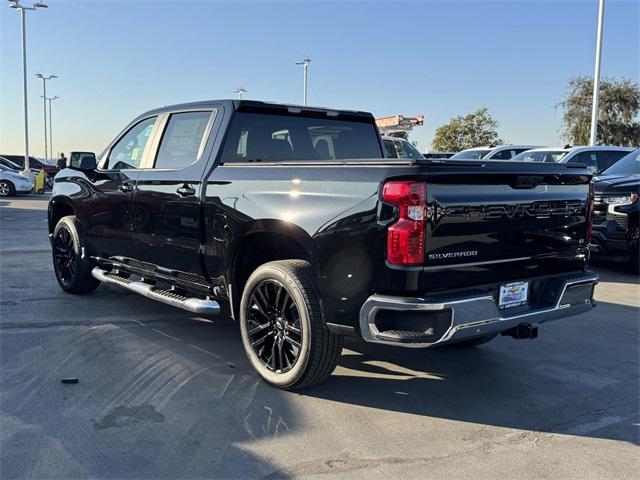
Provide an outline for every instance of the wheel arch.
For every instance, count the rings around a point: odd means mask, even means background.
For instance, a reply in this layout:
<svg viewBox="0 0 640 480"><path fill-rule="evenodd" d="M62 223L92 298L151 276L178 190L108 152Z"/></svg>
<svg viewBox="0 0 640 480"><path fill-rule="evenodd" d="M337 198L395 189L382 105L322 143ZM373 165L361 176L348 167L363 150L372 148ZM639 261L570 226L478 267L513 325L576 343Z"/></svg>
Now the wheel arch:
<svg viewBox="0 0 640 480"><path fill-rule="evenodd" d="M229 265L227 275L227 281L230 293L230 304L233 317L238 319L238 311L244 286L251 273L259 266L270 261L290 259L299 259L308 261L317 273L318 264L312 237L300 227L294 224L278 220L260 220L255 222L239 240L233 250L232 260Z"/></svg>
<svg viewBox="0 0 640 480"><path fill-rule="evenodd" d="M76 215L76 209L72 202L69 198L61 197L55 197L50 200L48 207L48 224L49 234L52 234L59 220L65 216L72 215Z"/></svg>

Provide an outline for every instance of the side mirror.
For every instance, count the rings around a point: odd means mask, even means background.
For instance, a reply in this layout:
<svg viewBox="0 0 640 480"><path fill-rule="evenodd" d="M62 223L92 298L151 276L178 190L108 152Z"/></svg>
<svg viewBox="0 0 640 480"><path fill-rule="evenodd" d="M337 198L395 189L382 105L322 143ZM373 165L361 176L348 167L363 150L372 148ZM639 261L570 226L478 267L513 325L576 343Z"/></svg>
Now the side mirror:
<svg viewBox="0 0 640 480"><path fill-rule="evenodd" d="M93 152L71 152L70 154L68 167L74 169L82 171L92 171L96 169L97 165L96 157Z"/></svg>

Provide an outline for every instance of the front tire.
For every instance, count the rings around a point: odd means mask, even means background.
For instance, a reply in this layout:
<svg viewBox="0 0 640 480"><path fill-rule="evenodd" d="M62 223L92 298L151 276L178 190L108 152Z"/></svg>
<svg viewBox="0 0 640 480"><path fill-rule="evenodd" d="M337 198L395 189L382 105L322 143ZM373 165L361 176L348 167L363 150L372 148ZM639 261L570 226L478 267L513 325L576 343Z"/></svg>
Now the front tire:
<svg viewBox="0 0 640 480"><path fill-rule="evenodd" d="M82 294L92 292L99 286L100 282L91 275L91 271L94 265L86 255L84 255L76 225L76 216L65 216L59 220L54 230L53 237L53 248L52 252L55 275L60 286L65 292L73 294Z"/></svg>
<svg viewBox="0 0 640 480"><path fill-rule="evenodd" d="M329 332L324 319L314 273L310 263L300 260L285 260L266 263L258 268L249 278L244 288L240 308L240 326L244 349L251 364L264 380L279 388L290 390L300 389L320 382L330 376L337 364L342 347L342 337Z"/></svg>

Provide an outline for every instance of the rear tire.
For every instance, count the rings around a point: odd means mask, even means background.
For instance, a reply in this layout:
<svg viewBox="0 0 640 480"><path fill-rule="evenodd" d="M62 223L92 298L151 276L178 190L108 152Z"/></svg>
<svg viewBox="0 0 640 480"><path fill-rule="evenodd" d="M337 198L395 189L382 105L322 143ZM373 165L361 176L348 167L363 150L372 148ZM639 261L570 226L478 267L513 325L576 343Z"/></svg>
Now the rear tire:
<svg viewBox="0 0 640 480"><path fill-rule="evenodd" d="M243 344L249 361L263 379L276 387L288 390L300 389L320 382L330 376L337 364L342 348L342 337L329 332L324 319L314 273L310 263L300 260L281 260L267 263L259 267L249 278L243 290L240 308L240 325Z"/></svg>
<svg viewBox="0 0 640 480"><path fill-rule="evenodd" d="M84 253L77 229L75 216L65 216L59 220L54 230L53 237L53 262L56 278L61 288L66 292L72 294L84 294L94 291L101 283L90 274L94 264Z"/></svg>
<svg viewBox="0 0 640 480"><path fill-rule="evenodd" d="M487 343L497 337L497 334L492 334L463 341L452 344L451 346L461 348L469 348L479 346Z"/></svg>
<svg viewBox="0 0 640 480"><path fill-rule="evenodd" d="M5 180L0 180L0 197L10 197L15 195L15 188L11 181Z"/></svg>

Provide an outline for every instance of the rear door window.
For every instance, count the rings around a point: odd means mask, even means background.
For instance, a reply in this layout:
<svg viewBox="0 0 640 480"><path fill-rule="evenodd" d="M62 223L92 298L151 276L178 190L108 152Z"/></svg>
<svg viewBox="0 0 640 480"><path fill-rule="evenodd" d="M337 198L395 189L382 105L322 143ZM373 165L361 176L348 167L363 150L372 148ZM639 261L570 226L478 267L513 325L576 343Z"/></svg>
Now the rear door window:
<svg viewBox="0 0 640 480"><path fill-rule="evenodd" d="M383 141L384 145L387 159L388 158L398 158L398 154L393 140L385 140Z"/></svg>
<svg viewBox="0 0 640 480"><path fill-rule="evenodd" d="M584 164L590 171L594 172L598 171L598 161L596 151L584 151L577 154L572 158L568 160L568 163L577 163Z"/></svg>
<svg viewBox="0 0 640 480"><path fill-rule="evenodd" d="M504 149L494 154L491 158L493 161L493 159L502 160L506 160L511 159L514 155L515 157L515 150L508 149Z"/></svg>
<svg viewBox="0 0 640 480"><path fill-rule="evenodd" d="M597 151L598 163L598 170L601 171L611 166L623 157L627 155L630 152L622 151Z"/></svg>
<svg viewBox="0 0 640 480"><path fill-rule="evenodd" d="M209 123L212 113L211 111L199 111L197 112L185 112L172 114L169 119L159 147L155 162L155 169L180 169L196 161L200 154L205 142L204 134Z"/></svg>

